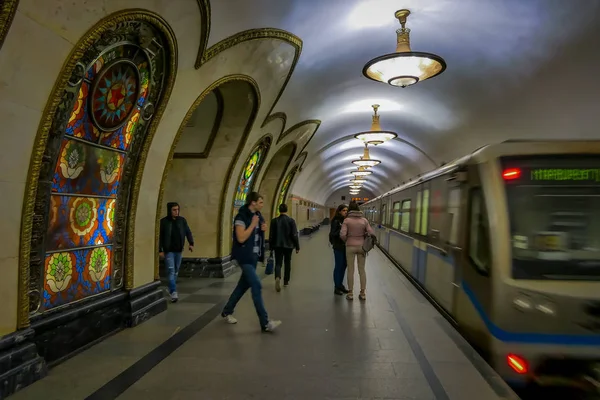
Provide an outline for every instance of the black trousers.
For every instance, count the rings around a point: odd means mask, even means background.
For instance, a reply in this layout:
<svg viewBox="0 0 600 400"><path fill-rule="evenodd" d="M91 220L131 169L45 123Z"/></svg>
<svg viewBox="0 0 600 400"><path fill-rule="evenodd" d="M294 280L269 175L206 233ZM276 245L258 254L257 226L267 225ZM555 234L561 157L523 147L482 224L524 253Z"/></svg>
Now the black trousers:
<svg viewBox="0 0 600 400"><path fill-rule="evenodd" d="M274 248L275 256L275 278L281 278L281 273L282 263L284 266L284 284L287 284L289 282L291 275L291 260L293 249L283 248Z"/></svg>

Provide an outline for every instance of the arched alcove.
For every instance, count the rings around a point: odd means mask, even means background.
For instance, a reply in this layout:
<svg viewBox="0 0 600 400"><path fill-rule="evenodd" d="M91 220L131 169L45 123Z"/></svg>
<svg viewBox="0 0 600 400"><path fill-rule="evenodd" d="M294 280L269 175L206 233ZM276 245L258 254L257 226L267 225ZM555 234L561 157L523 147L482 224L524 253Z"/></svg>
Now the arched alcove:
<svg viewBox="0 0 600 400"><path fill-rule="evenodd" d="M150 144L174 83L177 61L177 51L173 32L160 16L146 11L132 10L115 13L102 20L89 30L75 46L56 82L40 124L32 155L22 221L21 249L20 310L19 327L26 327L31 320L39 353L48 362L54 361L126 325L133 325L139 322L132 309L122 304L129 301L121 292L132 287L132 266L127 263L128 244L133 234L133 227L130 220L135 208L140 179ZM147 317L164 310L167 303L158 301L145 312ZM59 332L75 331L66 346ZM152 287L137 294L145 296Z"/></svg>
<svg viewBox="0 0 600 400"><path fill-rule="evenodd" d="M266 168L259 186L258 192L264 196L264 205L262 213L267 223L277 215L277 209L279 205L276 201L278 199L277 192L277 188L283 177L295 153L297 147L295 143L291 142L282 147L274 154Z"/></svg>
<svg viewBox="0 0 600 400"><path fill-rule="evenodd" d="M181 275L185 275L190 263L197 268L200 259L208 259L212 261L217 272L205 267L205 276L217 276L222 275L220 247L223 227L221 217L224 205L225 193L232 177L232 171L246 143L247 138L256 116L260 101L257 85L251 78L242 75L224 78L210 86L191 107L183 122L174 144L176 149L183 133L195 135L209 135L213 138L207 141L211 148L203 150L201 156L174 157L167 165L163 181L164 189L161 195L157 218L166 216L166 203L174 201L180 203L181 215L187 220L193 235L195 244L194 253L185 252ZM214 118L215 123L209 130L207 124L203 124L204 130L190 130L186 127L196 111L206 110L209 106L203 105L205 101L213 102L211 95L218 91L218 118ZM197 141L203 142L198 136Z"/></svg>

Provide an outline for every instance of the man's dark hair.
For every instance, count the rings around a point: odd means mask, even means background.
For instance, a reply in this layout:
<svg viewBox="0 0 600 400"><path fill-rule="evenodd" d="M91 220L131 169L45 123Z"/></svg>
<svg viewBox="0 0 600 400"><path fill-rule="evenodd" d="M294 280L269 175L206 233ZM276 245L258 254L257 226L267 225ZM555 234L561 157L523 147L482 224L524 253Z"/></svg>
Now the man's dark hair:
<svg viewBox="0 0 600 400"><path fill-rule="evenodd" d="M349 211L359 211L360 209L356 201L351 201L349 205Z"/></svg>
<svg viewBox="0 0 600 400"><path fill-rule="evenodd" d="M250 205L252 202L256 202L263 198L263 196L257 192L251 192L247 195L246 200L246 205Z"/></svg>
<svg viewBox="0 0 600 400"><path fill-rule="evenodd" d="M283 204L285 203L279 205L279 209L278 207L280 213L284 213L288 212L288 208L287 204Z"/></svg>

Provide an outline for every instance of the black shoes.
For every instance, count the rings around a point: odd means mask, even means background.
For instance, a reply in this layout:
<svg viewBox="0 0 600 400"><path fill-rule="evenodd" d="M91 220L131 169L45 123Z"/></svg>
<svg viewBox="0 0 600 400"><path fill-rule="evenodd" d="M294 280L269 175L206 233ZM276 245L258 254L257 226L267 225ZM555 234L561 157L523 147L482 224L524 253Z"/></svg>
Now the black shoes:
<svg viewBox="0 0 600 400"><path fill-rule="evenodd" d="M339 295L347 294L349 291L342 285L341 287L337 288L334 289L334 294Z"/></svg>

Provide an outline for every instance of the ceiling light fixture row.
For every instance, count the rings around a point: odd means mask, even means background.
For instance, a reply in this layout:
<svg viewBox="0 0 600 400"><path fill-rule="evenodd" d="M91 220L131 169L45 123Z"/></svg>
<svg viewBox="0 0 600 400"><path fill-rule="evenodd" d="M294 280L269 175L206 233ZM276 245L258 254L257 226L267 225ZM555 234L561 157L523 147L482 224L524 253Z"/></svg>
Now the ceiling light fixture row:
<svg viewBox="0 0 600 400"><path fill-rule="evenodd" d="M351 184L361 186L366 182L366 177L373 173L369 169L378 165L381 164L381 160L371 159L368 145L376 146L393 139L397 137L397 133L390 131L386 131L381 128L380 121L380 116L378 112L380 105L376 104L372 105L373 111L371 130L360 132L354 135L355 138L362 141L365 146L363 154L360 158L351 162L358 167L357 170L351 171L354 176L354 180L351 181ZM356 182L358 180L361 182Z"/></svg>
<svg viewBox="0 0 600 400"><path fill-rule="evenodd" d="M440 56L430 53L412 51L410 45L410 29L405 27L410 11L406 9L396 11L395 16L402 27L396 31L397 37L396 52L377 57L366 63L362 71L363 75L369 79L398 87L404 88L434 77L444 72L446 68L446 61ZM381 161L370 158L368 144L375 146L398 137L395 132L382 130L379 121L380 117L377 113L379 105L373 105L374 113L372 117L371 131L357 133L354 137L364 142L365 146L364 152L360 159L351 161L359 168L351 172L355 177L350 182L351 194L357 194L368 176L373 173L368 169L379 165Z"/></svg>

